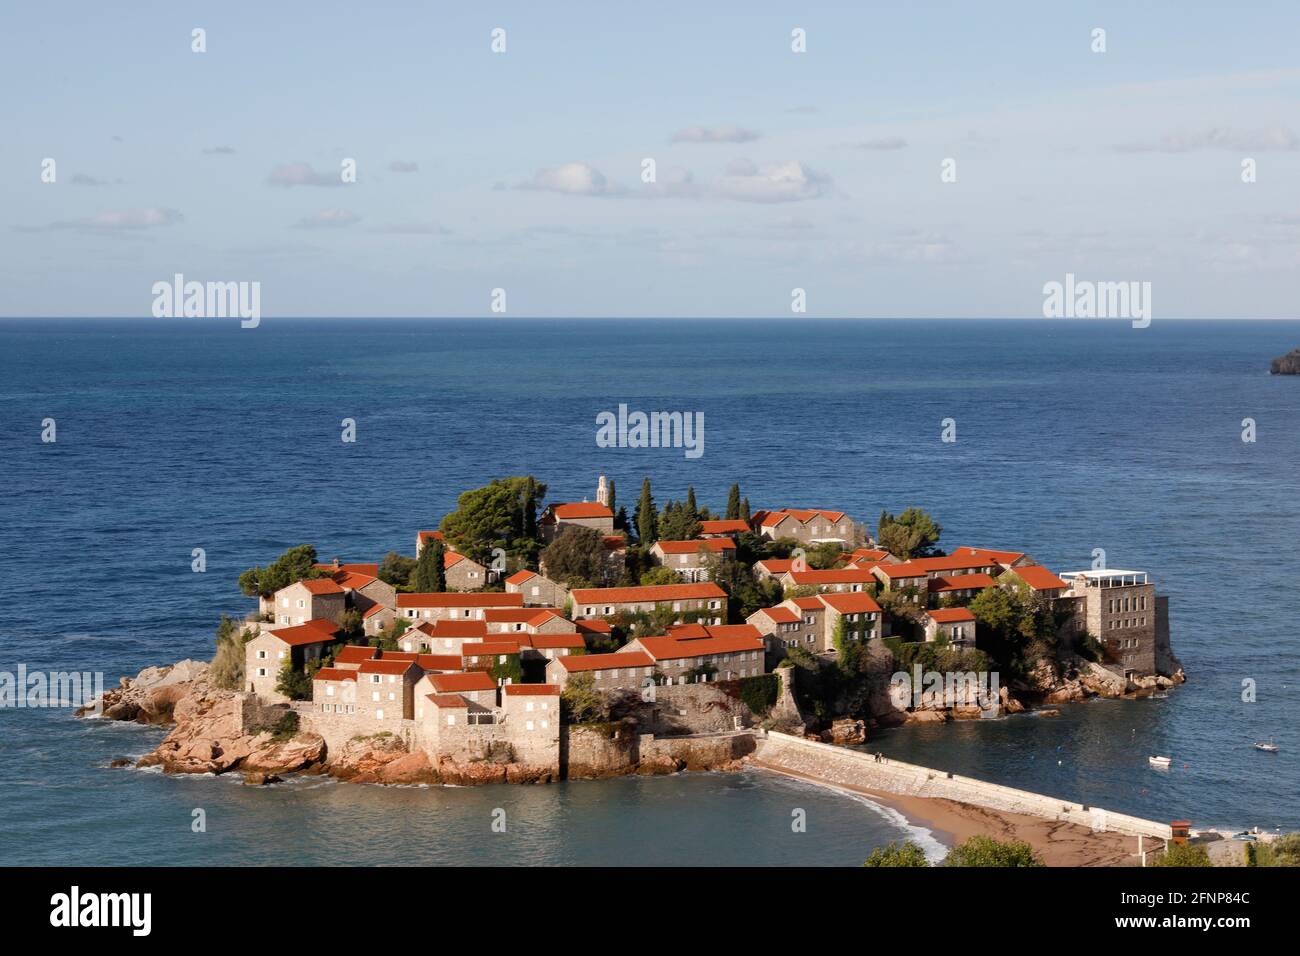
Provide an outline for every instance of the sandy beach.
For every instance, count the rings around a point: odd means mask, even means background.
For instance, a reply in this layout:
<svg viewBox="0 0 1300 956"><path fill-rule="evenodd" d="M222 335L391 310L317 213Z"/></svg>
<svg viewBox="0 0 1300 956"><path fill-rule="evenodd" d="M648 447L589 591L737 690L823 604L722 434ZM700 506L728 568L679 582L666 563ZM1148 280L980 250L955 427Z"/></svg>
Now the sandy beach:
<svg viewBox="0 0 1300 956"><path fill-rule="evenodd" d="M1052 821L1017 813L998 811L940 798L904 796L853 786L836 786L828 788L861 794L900 813L913 825L926 828L943 844L950 847L972 836L985 835L1004 840L1020 840L1030 844L1048 866L1080 867L1093 866L1138 866L1137 838L1116 833L1100 833L1074 824ZM823 786L830 786L815 778L770 767L763 768ZM1149 848L1155 841L1147 841Z"/></svg>

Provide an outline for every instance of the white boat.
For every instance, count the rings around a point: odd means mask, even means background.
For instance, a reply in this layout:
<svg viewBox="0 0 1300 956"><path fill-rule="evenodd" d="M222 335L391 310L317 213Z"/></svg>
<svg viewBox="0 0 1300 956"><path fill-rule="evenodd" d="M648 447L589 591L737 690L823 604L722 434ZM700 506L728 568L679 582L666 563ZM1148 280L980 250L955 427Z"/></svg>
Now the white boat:
<svg viewBox="0 0 1300 956"><path fill-rule="evenodd" d="M1279 752L1279 748L1275 743L1269 742L1257 742L1252 746L1257 750L1269 753L1275 753Z"/></svg>
<svg viewBox="0 0 1300 956"><path fill-rule="evenodd" d="M1149 756L1148 761L1151 766L1162 769L1168 769L1171 764L1171 757L1167 756Z"/></svg>

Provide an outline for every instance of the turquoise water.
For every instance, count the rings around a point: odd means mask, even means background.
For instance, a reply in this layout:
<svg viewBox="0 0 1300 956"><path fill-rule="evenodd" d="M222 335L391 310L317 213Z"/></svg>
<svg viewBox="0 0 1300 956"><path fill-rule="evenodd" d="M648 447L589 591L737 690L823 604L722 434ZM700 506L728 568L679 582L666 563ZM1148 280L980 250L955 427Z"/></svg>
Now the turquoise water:
<svg viewBox="0 0 1300 956"><path fill-rule="evenodd" d="M252 331L220 321L0 321L0 575L7 600L0 632L0 670L102 670L108 678L184 657L209 657L216 616L249 610L233 583L239 571L303 540L346 560L376 560L389 550L412 551L415 530L435 524L461 491L502 475L533 472L562 499L590 498L603 471L629 506L647 474L660 501L694 485L700 501L719 509L736 479L754 506L818 505L845 509L873 524L881 508L926 507L944 524L944 543L1023 548L1054 569L1088 566L1093 548L1105 547L1112 566L1146 569L1171 600L1172 640L1192 679L1165 700L1082 704L1056 717L885 731L871 745L906 759L1158 818L1186 816L1200 823L1300 827L1296 635L1300 379L1268 376L1268 360L1300 344L1300 323L1155 323L1145 331L1106 322L271 321ZM337 822L354 831L340 839L357 862L390 862L383 834L411 826L434 858L482 862L603 861L672 852L672 862L857 862L869 847L903 831L860 801L759 774L577 783L545 788L392 791L309 782L253 791L220 779L175 780L105 767L115 755L145 752L151 730L72 722L63 711L0 710L0 851L9 862L96 862L128 847L155 862L314 862ZM687 460L680 450L596 448L595 416L624 402L634 409L705 412L705 455ZM499 805L522 822L504 841L482 836L480 823ZM789 834L795 799L817 808L806 835ZM207 843L191 840L188 815L196 805L209 809ZM1146 768L1147 753L1173 754L1176 767L1161 775ZM358 443L339 442L342 418L357 419ZM958 443L939 442L940 421L956 418ZM1266 758L1248 745L1274 737L1283 753ZM190 572L192 548L207 549L207 573ZM39 442L45 417L58 421L58 443ZM1242 418L1257 420L1258 442L1240 441ZM1258 683L1258 703L1240 702L1242 679Z"/></svg>

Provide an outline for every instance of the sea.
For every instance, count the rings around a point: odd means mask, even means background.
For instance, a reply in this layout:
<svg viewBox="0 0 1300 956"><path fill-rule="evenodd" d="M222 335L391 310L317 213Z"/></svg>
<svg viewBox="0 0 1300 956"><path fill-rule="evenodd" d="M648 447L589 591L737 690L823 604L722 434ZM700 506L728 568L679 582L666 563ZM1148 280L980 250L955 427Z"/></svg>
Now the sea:
<svg viewBox="0 0 1300 956"><path fill-rule="evenodd" d="M941 548L968 545L1026 551L1057 572L1091 567L1100 548L1107 567L1145 571L1170 602L1171 638L1189 679L1162 699L1065 704L1060 713L876 731L867 746L905 760L1160 820L1189 819L1198 826L1300 830L1300 637L1300 377L1270 376L1269 360L1300 345L1300 322L1156 320L1147 328L1103 321L527 320L265 319L253 330L227 319L0 320L0 672L100 672L108 685L147 666L210 656L218 616L252 609L235 585L239 572L301 542L315 544L322 560L379 561L389 550L413 554L416 530L435 527L462 492L501 476L534 474L558 501L592 499L601 473L630 511L647 476L659 504L694 490L699 503L721 511L734 481L754 507L838 508L873 526L882 509L925 508L943 525ZM572 782L539 787L379 788L309 778L253 789L226 777L176 777L108 765L153 749L162 730L72 717L69 707L0 708L0 859L7 864L162 865L369 864L858 865L876 845L910 837L941 854L932 836L870 801L760 771ZM680 448L600 447L596 417L620 407L704 415L703 454ZM1172 756L1167 772L1148 767L1153 754ZM1252 749L1262 739L1280 745L1274 756Z"/></svg>

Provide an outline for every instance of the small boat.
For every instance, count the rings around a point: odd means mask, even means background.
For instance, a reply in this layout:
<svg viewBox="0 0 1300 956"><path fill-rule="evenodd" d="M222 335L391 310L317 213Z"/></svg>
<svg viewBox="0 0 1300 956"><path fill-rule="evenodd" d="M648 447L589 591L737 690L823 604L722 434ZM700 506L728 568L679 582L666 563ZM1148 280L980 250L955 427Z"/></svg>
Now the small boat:
<svg viewBox="0 0 1300 956"><path fill-rule="evenodd" d="M1167 756L1149 756L1148 761L1151 766L1162 769L1168 769L1171 764L1171 757Z"/></svg>
<svg viewBox="0 0 1300 956"><path fill-rule="evenodd" d="M1275 743L1269 742L1257 742L1253 745L1256 750L1269 753L1275 753L1279 752L1279 748Z"/></svg>

